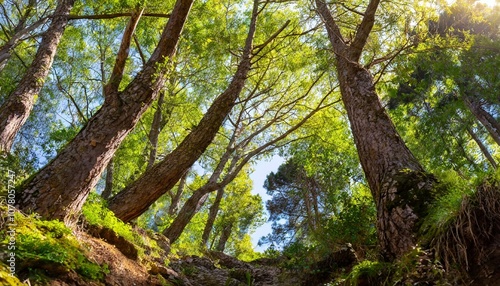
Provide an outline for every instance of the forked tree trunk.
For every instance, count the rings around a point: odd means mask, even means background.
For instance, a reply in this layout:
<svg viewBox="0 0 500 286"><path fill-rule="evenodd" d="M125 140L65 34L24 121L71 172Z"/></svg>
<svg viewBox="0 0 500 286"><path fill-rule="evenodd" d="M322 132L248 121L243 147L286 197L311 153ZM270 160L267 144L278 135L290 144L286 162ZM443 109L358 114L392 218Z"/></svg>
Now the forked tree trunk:
<svg viewBox="0 0 500 286"><path fill-rule="evenodd" d="M23 186L19 204L24 211L34 211L46 218L61 219L70 224L75 220L90 191L95 185L100 175L127 134L133 129L140 118L156 97L164 82L164 70L157 69L174 54L183 27L190 10L193 0L178 0L173 10L156 49L148 62L143 69L121 93L115 92L108 94L105 103L73 140L54 159ZM110 80L112 86L117 83Z"/></svg>
<svg viewBox="0 0 500 286"><path fill-rule="evenodd" d="M203 153L212 141L225 119L232 109L238 96L241 92L245 84L248 73L251 67L251 58L253 38L255 33L258 10L258 1L255 1L248 34L246 40L244 49L236 72L227 89L216 98L197 126L184 139L177 148L165 157L163 161L159 162L146 172L138 179L123 190L110 200L109 207L117 217L126 222L136 218L143 213L160 197L173 187L179 180L182 176L196 161Z"/></svg>
<svg viewBox="0 0 500 286"><path fill-rule="evenodd" d="M50 70L59 44L68 21L68 17L75 0L61 0L58 4L54 12L51 23L47 31L43 34L41 43L31 64L23 77L15 89L9 96L0 109L0 153L10 152L15 137L28 118L34 105L36 96L40 93L46 78Z"/></svg>
<svg viewBox="0 0 500 286"><path fill-rule="evenodd" d="M400 256L412 248L417 242L416 235L420 220L425 216L427 208L432 198L430 191L434 182L434 178L425 174L423 169L398 134L391 120L382 105L375 89L372 76L368 70L361 66L358 62L375 20L375 14L380 1L376 0L370 0L352 43L348 46L342 37L341 32L327 6L322 0L316 0L317 10L324 22L335 54L335 65L341 90L342 100L346 109L359 158L374 199L377 209L377 231L382 255L387 260L392 260Z"/></svg>

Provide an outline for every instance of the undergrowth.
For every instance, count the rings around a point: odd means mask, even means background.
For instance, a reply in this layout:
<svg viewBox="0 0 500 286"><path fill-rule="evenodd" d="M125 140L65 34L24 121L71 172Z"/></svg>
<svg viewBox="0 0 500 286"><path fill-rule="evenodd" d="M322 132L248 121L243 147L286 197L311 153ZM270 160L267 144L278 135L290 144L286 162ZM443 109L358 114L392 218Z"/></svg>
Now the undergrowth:
<svg viewBox="0 0 500 286"><path fill-rule="evenodd" d="M62 222L41 220L33 215L26 216L16 211L14 215L15 225L15 247L9 250L15 253L16 261L16 273L41 283L50 275L67 273L73 271L90 280L102 280L108 272L106 265L99 265L91 262L84 255L85 251L73 235L71 230L65 226ZM5 228L0 229L1 244L5 245L9 242L10 236ZM7 206L3 203L1 206L3 212L7 210Z"/></svg>
<svg viewBox="0 0 500 286"><path fill-rule="evenodd" d="M155 241L145 234L143 235L139 234L132 226L118 219L112 211L107 208L106 203L100 196L95 193L90 193L82 209L82 213L85 218L85 221L90 225L108 228L112 230L117 234L136 246L140 257L145 257L145 255L152 257L159 257L162 250L160 248Z"/></svg>

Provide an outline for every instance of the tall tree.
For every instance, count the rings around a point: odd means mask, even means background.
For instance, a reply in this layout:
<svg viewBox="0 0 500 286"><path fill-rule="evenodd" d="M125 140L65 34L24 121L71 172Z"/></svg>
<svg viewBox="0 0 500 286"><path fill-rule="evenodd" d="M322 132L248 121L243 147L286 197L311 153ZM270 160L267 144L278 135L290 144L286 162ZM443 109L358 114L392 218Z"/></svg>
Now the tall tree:
<svg viewBox="0 0 500 286"><path fill-rule="evenodd" d="M174 54L184 25L192 5L193 0L178 0L164 29L159 42L155 50L144 67L123 91L119 92L117 88L123 71L120 67L122 61L126 59L127 51L119 52L115 65L117 74L111 76L109 82L107 96L103 105L78 134L54 159L23 186L19 204L24 211L34 211L45 217L63 219L68 223L72 223L84 202L90 191L95 185L100 175L127 134L134 128L141 116L153 102L164 83L167 72L168 61ZM124 35L124 42L130 39L130 35ZM134 30L126 28L126 33ZM123 43L122 47L127 47L128 43Z"/></svg>
<svg viewBox="0 0 500 286"><path fill-rule="evenodd" d="M69 19L69 14L75 1L73 0L61 0L58 4L55 10L49 27L43 35L41 43L33 60L30 66L17 86L0 108L0 153L9 152L14 141L15 136L26 121L31 112L37 96L40 92L51 67L60 41ZM8 50L6 55L10 55L10 50Z"/></svg>
<svg viewBox="0 0 500 286"><path fill-rule="evenodd" d="M333 49L335 60L333 64L336 69L341 90L342 98L349 120L360 161L377 207L377 226L379 242L382 254L385 259L391 260L400 256L412 248L417 243L416 234L420 221L425 215L426 206L431 202L430 191L434 182L433 178L425 173L422 167L404 143L382 105L375 89L374 80L370 72L360 64L360 58L365 47L375 22L377 9L380 4L380 0L370 0L364 12L358 14L362 17L350 42L346 39L326 3L321 0L316 0L317 11L325 25L329 40Z"/></svg>
<svg viewBox="0 0 500 286"><path fill-rule="evenodd" d="M112 198L109 203L109 208L114 212L116 216L124 221L129 221L136 218L147 210L149 206L153 203L162 195L173 187L183 175L196 161L206 149L217 133L224 120L234 106L235 102L243 88L252 64L253 39L255 34L257 17L261 10L259 7L259 1L255 0L249 29L242 55L234 76L226 90L216 98L199 123L183 140L176 149L169 154L159 163L151 168L138 179ZM150 190L145 194L144 189Z"/></svg>

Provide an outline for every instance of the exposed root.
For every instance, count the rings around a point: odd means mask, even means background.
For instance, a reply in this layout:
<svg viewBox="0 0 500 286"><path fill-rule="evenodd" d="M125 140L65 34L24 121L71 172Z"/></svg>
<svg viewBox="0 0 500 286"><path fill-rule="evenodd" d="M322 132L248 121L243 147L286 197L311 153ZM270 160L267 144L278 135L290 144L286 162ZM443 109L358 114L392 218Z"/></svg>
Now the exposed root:
<svg viewBox="0 0 500 286"><path fill-rule="evenodd" d="M498 182L486 181L479 186L473 195L464 197L457 217L448 227L448 229L432 239L430 243L447 271L453 271L457 270L467 277L472 278L483 275L478 272L483 272L484 268L488 268L488 262L497 259L493 254L499 241L500 235L500 190ZM491 271L487 276L492 277Z"/></svg>

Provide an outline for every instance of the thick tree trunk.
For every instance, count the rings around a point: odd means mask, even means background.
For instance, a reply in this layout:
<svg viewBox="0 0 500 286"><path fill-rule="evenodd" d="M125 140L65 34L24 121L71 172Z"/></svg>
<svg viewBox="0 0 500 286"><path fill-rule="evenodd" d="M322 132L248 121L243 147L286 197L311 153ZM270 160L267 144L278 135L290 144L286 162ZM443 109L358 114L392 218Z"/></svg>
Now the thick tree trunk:
<svg viewBox="0 0 500 286"><path fill-rule="evenodd" d="M163 231L163 235L167 237L172 244L178 239L184 230L187 225L198 211L203 205L208 197L209 193L217 189L217 186L213 184L208 184L195 191L189 199L188 199L179 212L179 213L170 226Z"/></svg>
<svg viewBox="0 0 500 286"><path fill-rule="evenodd" d="M377 225L379 241L384 259L391 260L398 257L412 248L417 241L416 234L420 219L425 216L427 207L432 197L430 193L434 179L424 173L423 169L406 146L398 134L391 120L385 111L376 93L370 73L362 67L341 57L337 57L337 67L342 95L342 99L348 115L359 158L377 206Z"/></svg>
<svg viewBox="0 0 500 286"><path fill-rule="evenodd" d="M212 205L209 210L209 215L206 223L204 229L202 236L202 241L201 243L202 247L207 247L208 240L217 216L219 209L224 193L224 188L219 188L217 191L216 197Z"/></svg>
<svg viewBox="0 0 500 286"><path fill-rule="evenodd" d="M224 252L226 245L227 242L230 237L232 231L233 225L233 223L228 223L230 224L225 225L223 229L216 248L216 251L220 252Z"/></svg>
<svg viewBox="0 0 500 286"><path fill-rule="evenodd" d="M398 134L391 120L384 109L375 90L373 78L368 70L361 66L358 62L363 49L374 23L375 15L379 1L373 0L368 4L361 23L358 27L354 39L349 46L342 37L341 32L324 1L316 0L317 10L324 22L334 51L336 60L335 65L341 90L342 98L349 120L360 161L377 207L377 229L381 253L386 260L391 260L402 255L413 247L417 241L416 234L420 219L424 216L431 199L430 191L434 182L434 178L425 174L422 168Z"/></svg>
<svg viewBox="0 0 500 286"><path fill-rule="evenodd" d="M178 147L165 157L163 161L155 165L148 171L144 173L141 177L110 200L109 207L117 217L126 222L136 218L148 209L150 205L177 183L186 170L190 168L201 155L212 141L227 116L232 109L238 96L242 90L251 67L251 58L253 37L255 33L258 4L255 0L252 17L247 38L245 44L244 51L236 72L231 82L226 90L216 98L199 123L185 139L180 143Z"/></svg>
<svg viewBox="0 0 500 286"><path fill-rule="evenodd" d="M23 77L15 89L9 96L0 109L0 153L9 152L12 146L15 136L24 124L29 116L34 105L36 96L40 93L46 78L51 68L56 51L68 21L68 17L75 0L63 0L58 3L48 30L43 35L42 40L33 61Z"/></svg>
<svg viewBox="0 0 500 286"><path fill-rule="evenodd" d="M36 174L23 188L19 203L21 208L25 211L35 211L47 218L58 219L63 219L68 223L72 223L78 214L90 191L95 185L100 175L125 137L135 126L141 116L153 102L164 82L163 70L158 71L158 64L162 64L172 56L174 52L183 27L192 4L193 0L178 0L174 8L157 47L150 59L143 69L132 81L123 92L108 94L105 103L97 113L91 118L87 124L56 158Z"/></svg>
<svg viewBox="0 0 500 286"><path fill-rule="evenodd" d="M471 96L464 96L463 99L466 105L472 113L481 123L488 131L490 135L500 147L500 124L493 116L483 109L480 102L475 98Z"/></svg>

